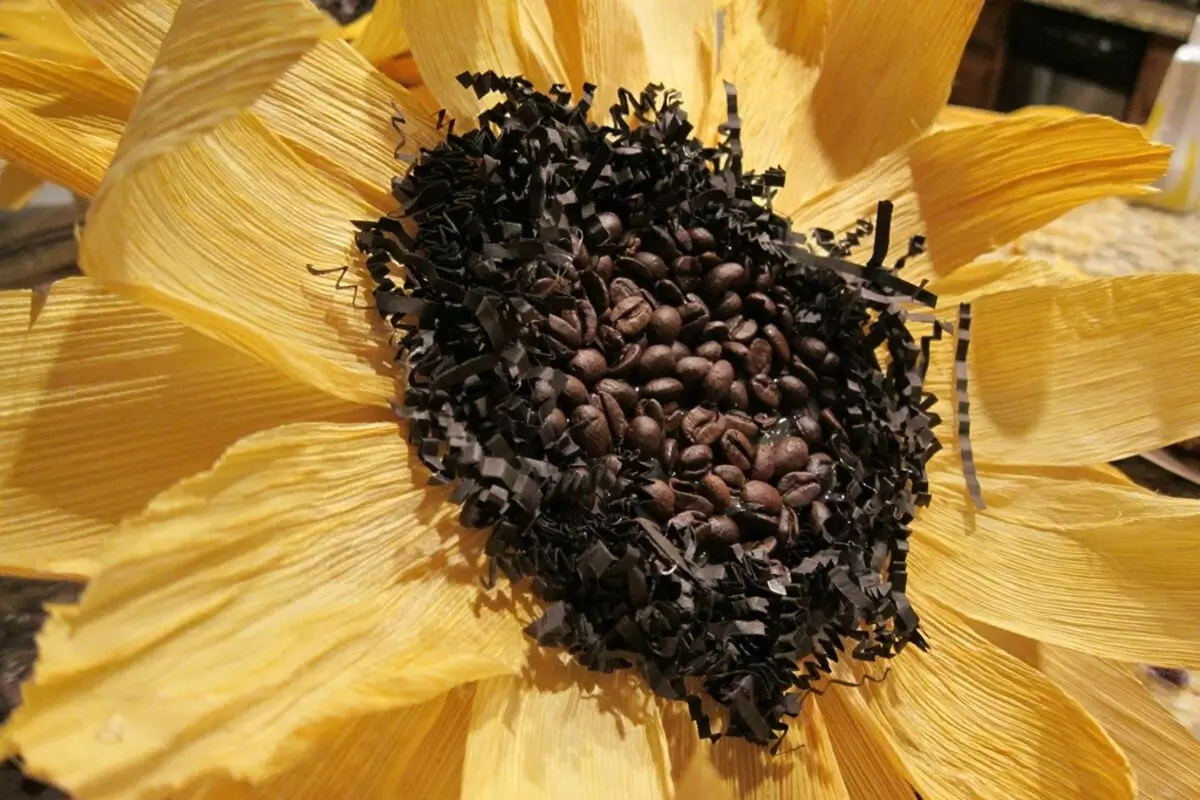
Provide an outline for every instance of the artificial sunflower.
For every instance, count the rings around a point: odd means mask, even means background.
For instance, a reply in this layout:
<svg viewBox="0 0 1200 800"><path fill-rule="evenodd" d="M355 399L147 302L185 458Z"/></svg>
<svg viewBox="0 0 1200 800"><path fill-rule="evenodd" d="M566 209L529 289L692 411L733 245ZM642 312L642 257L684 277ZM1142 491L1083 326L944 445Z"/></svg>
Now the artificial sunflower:
<svg viewBox="0 0 1200 800"><path fill-rule="evenodd" d="M524 586L481 588L483 535L460 529L449 489L431 487L385 404L398 394L387 327L348 290L357 279L312 275L352 259L355 225L395 210L393 104L405 113L402 147L436 149L447 133L400 87L380 75L303 0L61 1L58 8L105 71L0 53L0 156L93 200L80 245L85 278L65 280L31 329L25 298L3 297L3 568L22 575L81 575L90 581L80 605L57 608L40 638L41 660L2 742L27 768L82 797L548 797L569 794L640 797L1125 797L1186 795L1200 782L1200 751L1139 688L1126 662L1193 665L1200 661L1200 593L1194 585L1200 517L1196 503L1153 496L1098 464L1200 434L1200 401L1188 385L1200 335L1200 284L1190 275L1088 280L1062 265L972 259L1088 199L1139 192L1165 168L1165 154L1131 128L1097 117L1005 119L930 133L980 4L733 3L718 60L711 8L702 3L400 3L409 39L425 85L461 125L497 101L462 91L461 73L525 74L543 92L557 80L601 109L623 100L616 90L656 81L681 91L698 135L713 143L728 111L720 77L736 83L745 168L786 167L747 189L806 227L825 227L844 256L880 200L892 200L890 264L922 233L930 247L900 274L973 311L969 372L973 446L987 509L974 509L953 434L927 466L931 504L913 520L908 589L930 647L893 653L887 678L846 657L832 682L815 686L777 752L736 738L704 742L680 703L654 698L632 670L600 675L531 642L523 630L542 610ZM934 348L926 385L945 401L955 394L952 354ZM602 223L601 253L621 219ZM621 317L637 332L637 297Z"/></svg>

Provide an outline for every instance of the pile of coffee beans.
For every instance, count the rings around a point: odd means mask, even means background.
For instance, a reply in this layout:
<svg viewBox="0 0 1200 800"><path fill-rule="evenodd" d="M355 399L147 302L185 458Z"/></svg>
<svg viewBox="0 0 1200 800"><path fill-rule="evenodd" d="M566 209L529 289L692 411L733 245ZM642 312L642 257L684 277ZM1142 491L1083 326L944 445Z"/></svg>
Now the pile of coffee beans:
<svg viewBox="0 0 1200 800"><path fill-rule="evenodd" d="M925 645L905 591L908 524L928 495L923 464L938 448L922 376L931 338L913 339L904 306L933 299L884 267L890 206L883 204L876 226L862 221L841 239L819 230L809 242L769 208L782 172L742 173L735 93L729 90L730 122L722 145L710 148L695 140L677 94L651 86L638 95L622 90L610 126L591 121L591 89L576 102L559 86L544 95L520 78L461 75L462 85L503 98L479 118L479 127L422 154L393 188L403 213L358 225L378 311L402 333L399 354L410 375L397 413L410 422L409 439L437 482L452 482L464 525L489 528L490 577L529 578L548 609L529 631L542 645L564 647L594 670L637 669L657 694L687 702L701 736L731 735L766 744L779 739L806 692L821 684L841 652L866 661L893 656L908 644ZM860 238L874 232L874 256L861 266L846 259ZM724 710L716 732L695 685Z"/></svg>

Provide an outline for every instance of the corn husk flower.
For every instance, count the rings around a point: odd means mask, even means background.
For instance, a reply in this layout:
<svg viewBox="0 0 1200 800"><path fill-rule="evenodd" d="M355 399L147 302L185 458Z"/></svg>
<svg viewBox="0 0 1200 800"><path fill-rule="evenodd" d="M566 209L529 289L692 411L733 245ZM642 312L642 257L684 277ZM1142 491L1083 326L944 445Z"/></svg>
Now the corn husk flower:
<svg viewBox="0 0 1200 800"><path fill-rule="evenodd" d="M1200 749L1141 688L1129 663L1200 664L1200 507L1131 485L1104 462L1200 434L1200 398L1190 384L1200 348L1200 280L1190 275L1087 279L1065 265L975 258L1081 203L1140 191L1165 169L1166 155L1134 129L1100 117L1032 115L932 128L981 3L734 2L719 55L708 3L380 2L372 21L399 14L426 89L460 121L489 105L454 82L463 70L524 74L540 85L598 83L597 108L610 106L617 88L658 81L681 90L700 132L713 139L725 112L721 78L738 85L747 167L784 166L790 177L775 206L802 225L844 230L892 199L895 257L913 234L927 235L930 251L905 267L908 280L928 279L946 307L969 299L974 315L969 367L973 446L987 509L972 507L953 430L940 431L947 448L929 464L933 502L913 523L909 589L932 649L901 652L884 681L812 696L777 754L742 741L703 742L678 704L658 701L629 673L592 674L523 634L538 605L524 586L480 588L482 533L461 530L445 490L430 487L385 404L397 392L386 331L329 277L314 277L303 265L338 266L352 257L353 221L393 210L393 105L406 112L406 147L432 147L445 135L423 104L376 69L304 0L57 0L56 9L97 66L18 52L0 52L0 157L93 200L80 244L84 277L62 282L32 329L25 296L0 296L0 515L0 566L15 575L78 575L90 581L80 605L56 608L40 638L40 663L1 742L31 772L83 798L553 797L982 798L1186 797L1200 781ZM928 380L952 420L953 352L936 352ZM864 671L852 663L841 676L853 684Z"/></svg>

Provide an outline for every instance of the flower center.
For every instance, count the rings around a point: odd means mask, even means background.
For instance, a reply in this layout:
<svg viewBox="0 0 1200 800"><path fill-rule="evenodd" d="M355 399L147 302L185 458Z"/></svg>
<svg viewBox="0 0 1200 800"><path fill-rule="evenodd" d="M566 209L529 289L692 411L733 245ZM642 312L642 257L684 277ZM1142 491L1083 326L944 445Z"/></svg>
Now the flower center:
<svg viewBox="0 0 1200 800"><path fill-rule="evenodd" d="M404 333L399 352L411 370L400 413L411 420L411 440L438 481L454 481L464 525L492 528L487 548L493 573L529 578L549 608L528 631L543 645L566 648L591 670L637 669L659 696L687 701L702 736L716 736L700 701L705 694L723 710L722 733L762 743L775 742L844 649L864 661L891 657L907 644L925 645L905 592L909 528L916 507L928 501L924 464L939 447L921 378L927 356L908 330L902 305L933 299L885 268L891 207L883 202L876 225L864 221L842 239L820 230L809 241L770 209L771 196L785 177L780 170L743 174L735 94L722 145L708 149L695 138L676 94L653 86L636 96L623 90L608 127L587 121L592 87L577 104L558 86L541 95L523 79L462 75L463 85L504 99L479 117L480 127L424 152L394 189L402 214L363 225L357 240L375 280L377 309ZM864 267L843 260L854 244L874 232L874 255ZM393 259L407 268L403 285L387 275Z"/></svg>

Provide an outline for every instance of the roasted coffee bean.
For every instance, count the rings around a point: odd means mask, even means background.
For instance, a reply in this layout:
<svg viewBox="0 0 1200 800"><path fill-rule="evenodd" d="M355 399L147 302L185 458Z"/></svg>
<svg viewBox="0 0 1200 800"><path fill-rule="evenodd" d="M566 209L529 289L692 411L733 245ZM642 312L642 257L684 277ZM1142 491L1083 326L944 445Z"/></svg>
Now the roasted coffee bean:
<svg viewBox="0 0 1200 800"><path fill-rule="evenodd" d="M745 299L744 304L744 308L747 313L761 320L770 320L774 319L777 313L777 307L775 302L768 297L765 293L759 292L755 292L748 295Z"/></svg>
<svg viewBox="0 0 1200 800"><path fill-rule="evenodd" d="M580 379L573 375L567 375L566 384L560 397L568 407L573 407L587 402L588 394L586 386Z"/></svg>
<svg viewBox="0 0 1200 800"><path fill-rule="evenodd" d="M635 448L646 457L654 457L660 454L663 439L661 426L648 416L639 415L632 419L626 432L626 439L629 445Z"/></svg>
<svg viewBox="0 0 1200 800"><path fill-rule="evenodd" d="M576 442L590 458L597 458L606 454L612 449L612 436L603 411L589 403L578 406L572 414L573 429L573 435Z"/></svg>
<svg viewBox="0 0 1200 800"><path fill-rule="evenodd" d="M726 399L726 403L729 408L745 411L749 408L749 394L745 383L740 380L736 380L731 383L729 391Z"/></svg>
<svg viewBox="0 0 1200 800"><path fill-rule="evenodd" d="M638 414L647 416L657 422L660 426L664 426L666 416L662 404L657 400L650 398L646 398L639 401L637 408Z"/></svg>
<svg viewBox="0 0 1200 800"><path fill-rule="evenodd" d="M693 300L688 300L679 309L683 323L680 332L680 340L690 342L699 339L701 335L711 320L706 306Z"/></svg>
<svg viewBox="0 0 1200 800"><path fill-rule="evenodd" d="M670 273L667 266L662 257L652 252L644 250L635 255L633 260L639 264L641 269L639 277L647 281L655 281L667 278ZM642 244L645 245L645 239Z"/></svg>
<svg viewBox="0 0 1200 800"><path fill-rule="evenodd" d="M592 344L596 339L598 331L598 316L592 303L587 300L581 300L578 305L582 326L581 340L583 344L588 345Z"/></svg>
<svg viewBox="0 0 1200 800"><path fill-rule="evenodd" d="M698 259L692 256L681 256L672 262L672 273L677 280L690 279L699 279L703 273L703 269Z"/></svg>
<svg viewBox="0 0 1200 800"><path fill-rule="evenodd" d="M832 410L828 408L823 408L819 415L819 423L824 431L831 436L834 433L845 433L844 429Z"/></svg>
<svg viewBox="0 0 1200 800"><path fill-rule="evenodd" d="M582 274L580 280L581 285L587 297L597 312L602 314L608 310L610 302L607 286L603 278L596 271L590 271Z"/></svg>
<svg viewBox="0 0 1200 800"><path fill-rule="evenodd" d="M591 348L586 348L578 352L572 359L568 366L571 371L586 384L591 385L604 376L608 366L607 361L601 351Z"/></svg>
<svg viewBox="0 0 1200 800"><path fill-rule="evenodd" d="M773 409L778 408L780 401L780 391L776 386L774 380L767 375L758 374L751 377L749 389L752 395L759 403L768 408Z"/></svg>
<svg viewBox="0 0 1200 800"><path fill-rule="evenodd" d="M532 292L536 295L544 297L559 294L565 294L569 292L569 286L564 279L557 277L543 277L534 282Z"/></svg>
<svg viewBox="0 0 1200 800"><path fill-rule="evenodd" d="M727 395L733 382L735 373L734 367L729 361L722 359L712 365L704 379L702 386L702 394L705 400L712 402L719 402Z"/></svg>
<svg viewBox="0 0 1200 800"><path fill-rule="evenodd" d="M676 509L684 511L694 511L704 515L708 515L712 513L714 509L713 503L703 495L676 489L676 502L675 503Z"/></svg>
<svg viewBox="0 0 1200 800"><path fill-rule="evenodd" d="M791 357L791 349L783 332L775 324L768 324L763 326L762 331L762 335L770 344L775 354L778 358L781 364L785 364L789 362Z"/></svg>
<svg viewBox="0 0 1200 800"><path fill-rule="evenodd" d="M625 277L621 277L613 280L608 286L610 303L614 312L616 306L622 301L628 298L641 296L640 289L634 281Z"/></svg>
<svg viewBox="0 0 1200 800"><path fill-rule="evenodd" d="M746 436L737 429L727 429L720 439L719 444L725 463L735 466L744 473L749 472L755 452L754 447Z"/></svg>
<svg viewBox="0 0 1200 800"><path fill-rule="evenodd" d="M679 250L673 238L665 229L657 227L648 227L637 232L641 242L641 249L655 255L668 262L679 256Z"/></svg>
<svg viewBox="0 0 1200 800"><path fill-rule="evenodd" d="M739 430L743 435L752 440L759 435L760 427L744 412L735 410L727 412L724 416L725 421L728 428Z"/></svg>
<svg viewBox="0 0 1200 800"><path fill-rule="evenodd" d="M763 481L771 481L776 471L773 445L760 443L757 448L749 476L752 480Z"/></svg>
<svg viewBox="0 0 1200 800"><path fill-rule="evenodd" d="M689 470L705 470L709 468L712 462L713 456L712 448L706 445L692 445L682 450L679 457L679 466L684 469Z"/></svg>
<svg viewBox="0 0 1200 800"><path fill-rule="evenodd" d="M776 482L776 488L782 493L786 494L794 489L809 485L818 483L816 476L814 474L804 471L794 471L785 474Z"/></svg>
<svg viewBox="0 0 1200 800"><path fill-rule="evenodd" d="M713 251L706 251L699 254L699 259L703 268L707 271L719 266L724 261L719 254Z"/></svg>
<svg viewBox="0 0 1200 800"><path fill-rule="evenodd" d="M672 232L673 237L678 247L685 252L690 252L693 246L691 238L686 229L676 224Z"/></svg>
<svg viewBox="0 0 1200 800"><path fill-rule="evenodd" d="M702 288L705 294L710 297L720 297L730 290L746 285L749 279L749 272L744 265L727 261L711 269L706 273L702 281Z"/></svg>
<svg viewBox="0 0 1200 800"><path fill-rule="evenodd" d="M779 416L775 413L763 412L758 412L753 417L753 421L762 429L767 430L773 428L779 420Z"/></svg>
<svg viewBox="0 0 1200 800"><path fill-rule="evenodd" d="M675 515L676 493L667 483L661 480L652 480L640 489L649 500L648 509L651 515L660 521L665 521Z"/></svg>
<svg viewBox="0 0 1200 800"><path fill-rule="evenodd" d="M534 383L531 393L531 399L534 404L539 405L556 398L556 394L554 388L549 381L543 380L539 380Z"/></svg>
<svg viewBox="0 0 1200 800"><path fill-rule="evenodd" d="M814 392L818 390L820 385L819 379L815 372L805 364L798 355L794 355L791 361L790 366L791 372L799 378L806 385L810 392Z"/></svg>
<svg viewBox="0 0 1200 800"><path fill-rule="evenodd" d="M683 393L683 385L677 378L663 377L651 380L642 386L641 391L643 396L655 399L664 402L677 399Z"/></svg>
<svg viewBox="0 0 1200 800"><path fill-rule="evenodd" d="M757 338L752 341L747 349L748 356L746 362L747 371L752 375L768 373L772 365L772 347L764 338Z"/></svg>
<svg viewBox="0 0 1200 800"><path fill-rule="evenodd" d="M650 304L640 295L627 297L616 303L610 311L611 323L621 335L628 339L636 338L649 324L653 314Z"/></svg>
<svg viewBox="0 0 1200 800"><path fill-rule="evenodd" d="M820 372L825 375L835 375L839 371L840 365L840 359L836 353L830 352L822 359L820 367Z"/></svg>
<svg viewBox="0 0 1200 800"><path fill-rule="evenodd" d="M678 442L674 439L668 438L663 440L659 457L660 462L664 470L669 473L673 471L677 464L679 456L679 449Z"/></svg>
<svg viewBox="0 0 1200 800"><path fill-rule="evenodd" d="M818 500L811 503L809 510L809 518L815 530L819 533L826 533L828 524L832 516L832 513L826 504Z"/></svg>
<svg viewBox="0 0 1200 800"><path fill-rule="evenodd" d="M666 433L673 436L680 430L684 416L684 412L678 408L678 403L669 403L667 410L665 428Z"/></svg>
<svg viewBox="0 0 1200 800"><path fill-rule="evenodd" d="M566 432L569 423L565 413L561 409L556 407L550 413L543 422L544 426L549 430L556 441L559 438Z"/></svg>
<svg viewBox="0 0 1200 800"><path fill-rule="evenodd" d="M689 348L681 342L676 341L671 344L672 352L676 360L677 367L679 361L692 355Z"/></svg>
<svg viewBox="0 0 1200 800"><path fill-rule="evenodd" d="M782 508L782 499L778 491L767 482L756 480L750 480L741 489L740 496L743 503L756 506L766 513L773 515L778 514Z"/></svg>
<svg viewBox="0 0 1200 800"><path fill-rule="evenodd" d="M613 327L603 323L599 328L597 337L599 345L606 355L616 358L619 355L626 344L623 336Z"/></svg>
<svg viewBox="0 0 1200 800"><path fill-rule="evenodd" d="M726 430L726 426L724 415L719 415L715 419L698 429L695 434L695 443L712 445L716 443Z"/></svg>
<svg viewBox="0 0 1200 800"><path fill-rule="evenodd" d="M728 323L720 320L711 321L704 326L701 333L701 338L706 341L712 341L723 342L728 340L730 329Z"/></svg>
<svg viewBox="0 0 1200 800"><path fill-rule="evenodd" d="M551 334L555 336L561 342L569 347L577 349L582 345L582 340L581 331L577 329L560 316L552 314L547 317L547 321Z"/></svg>
<svg viewBox="0 0 1200 800"><path fill-rule="evenodd" d="M736 315L741 311L742 305L742 297L735 292L730 291L725 293L717 303L713 307L712 314L715 318L723 320L728 319Z"/></svg>
<svg viewBox="0 0 1200 800"><path fill-rule="evenodd" d="M620 241L623 235L624 229L622 222L618 216L612 212L602 212L597 215L597 220L602 233L601 243L616 243Z"/></svg>
<svg viewBox="0 0 1200 800"><path fill-rule="evenodd" d="M783 402L790 407L796 407L803 406L809 398L809 392L807 386L798 378L792 375L784 375L777 380L777 385L780 390Z"/></svg>
<svg viewBox="0 0 1200 800"><path fill-rule="evenodd" d="M798 486L790 490L783 494L783 502L787 505L793 508L801 508L810 504L816 500L822 493L822 488L815 480L810 483Z"/></svg>
<svg viewBox="0 0 1200 800"><path fill-rule="evenodd" d="M615 263L611 256L605 255L595 259L595 264L593 270L602 280L606 286L613 278L615 271Z"/></svg>
<svg viewBox="0 0 1200 800"><path fill-rule="evenodd" d="M775 276L773 272L764 270L757 273L752 283L753 288L758 291L762 292L772 288L775 282Z"/></svg>
<svg viewBox="0 0 1200 800"><path fill-rule="evenodd" d="M723 348L720 342L705 342L696 347L694 353L697 356L702 357L711 362L715 362L723 357Z"/></svg>
<svg viewBox="0 0 1200 800"><path fill-rule="evenodd" d="M600 393L601 406L604 412L612 436L619 441L625 437L628 424L623 410L620 403L612 395L605 393Z"/></svg>
<svg viewBox="0 0 1200 800"><path fill-rule="evenodd" d="M787 436L775 443L774 452L776 467L780 474L795 472L804 468L809 458L809 449L806 443L800 438L793 436Z"/></svg>
<svg viewBox="0 0 1200 800"><path fill-rule="evenodd" d="M722 511L727 508L732 499L732 493L729 486L719 477L715 474L710 472L699 481L700 490L712 504L715 510Z"/></svg>
<svg viewBox="0 0 1200 800"><path fill-rule="evenodd" d="M688 229L687 233L691 241L693 250L700 252L708 251L714 249L716 245L715 239L711 233L705 227L697 226L692 228Z"/></svg>
<svg viewBox="0 0 1200 800"><path fill-rule="evenodd" d="M711 518L698 527L696 534L697 542L701 547L730 546L739 542L741 538L738 524L728 516L720 515Z"/></svg>
<svg viewBox="0 0 1200 800"><path fill-rule="evenodd" d="M681 431L685 439L690 443L696 443L695 439L697 431L717 419L721 415L714 409L701 406L697 406L688 410L684 416L681 427Z"/></svg>
<svg viewBox="0 0 1200 800"><path fill-rule="evenodd" d="M798 516L792 508L785 505L780 512L777 534L779 539L786 546L792 546L798 537L800 528Z"/></svg>
<svg viewBox="0 0 1200 800"><path fill-rule="evenodd" d="M747 479L745 474L738 468L730 464L723 464L714 466L712 474L718 477L731 489L740 489L745 483Z"/></svg>
<svg viewBox="0 0 1200 800"><path fill-rule="evenodd" d="M825 453L813 453L805 467L806 471L814 475L822 487L827 489L832 484L833 476L833 466L834 462L832 457Z"/></svg>
<svg viewBox="0 0 1200 800"><path fill-rule="evenodd" d="M641 359L643 349L642 345L635 343L625 345L622 349L615 364L609 369L609 375L613 377L626 378L630 376Z"/></svg>
<svg viewBox="0 0 1200 800"><path fill-rule="evenodd" d="M678 361L675 366L675 374L687 388L698 385L705 379L713 365L709 360L696 356L689 356Z"/></svg>
<svg viewBox="0 0 1200 800"><path fill-rule="evenodd" d="M654 294L659 301L663 304L671 306L677 306L682 304L685 300L685 294L681 287L673 281L664 279L656 282L654 286Z"/></svg>
<svg viewBox="0 0 1200 800"><path fill-rule="evenodd" d="M730 341L721 343L724 357L737 365L745 366L748 361L750 353L749 348L740 343Z"/></svg>
<svg viewBox="0 0 1200 800"><path fill-rule="evenodd" d="M604 378L597 383L596 388L598 393L611 395L619 402L623 410L631 411L637 403L638 397L637 390L628 382L614 378Z"/></svg>
<svg viewBox="0 0 1200 800"><path fill-rule="evenodd" d="M741 320L734 326L730 329L730 336L731 340L747 345L754 339L758 332L758 324L752 319L746 318Z"/></svg>
<svg viewBox="0 0 1200 800"><path fill-rule="evenodd" d="M816 420L806 415L793 418L793 422L796 429L797 433L811 449L819 447L824 441L820 425Z"/></svg>
<svg viewBox="0 0 1200 800"><path fill-rule="evenodd" d="M639 372L644 378L649 379L668 376L674 372L675 366L675 358L670 346L662 344L656 344L644 349L638 366Z"/></svg>
<svg viewBox="0 0 1200 800"><path fill-rule="evenodd" d="M782 308L779 312L777 319L778 326L784 334L790 336L794 330L794 316L792 312L789 308Z"/></svg>
<svg viewBox="0 0 1200 800"><path fill-rule="evenodd" d="M802 337L795 342L795 351L810 367L817 368L828 353L828 349L824 342L814 337Z"/></svg>

